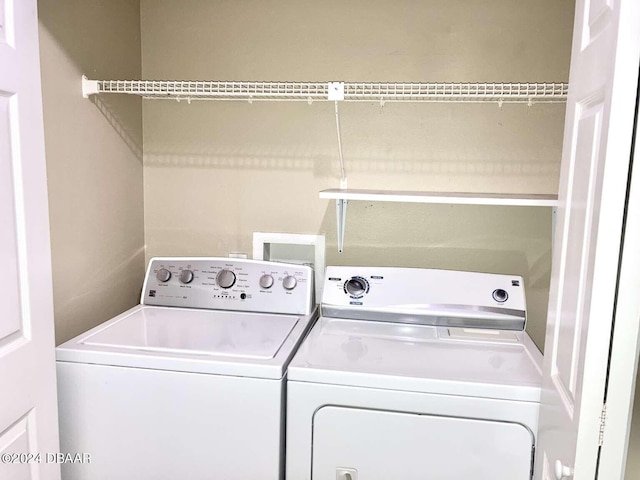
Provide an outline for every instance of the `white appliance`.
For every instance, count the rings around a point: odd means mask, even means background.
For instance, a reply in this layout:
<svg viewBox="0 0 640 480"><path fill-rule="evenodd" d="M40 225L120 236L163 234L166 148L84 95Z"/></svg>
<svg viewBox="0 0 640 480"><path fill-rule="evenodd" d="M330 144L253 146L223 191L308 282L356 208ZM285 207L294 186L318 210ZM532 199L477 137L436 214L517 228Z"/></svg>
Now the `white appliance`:
<svg viewBox="0 0 640 480"><path fill-rule="evenodd" d="M541 378L541 354L525 332L526 306L523 279L517 276L420 269L377 267L327 267L320 317L289 366L287 386L287 434L286 477L290 480L427 480L530 480L536 440Z"/></svg>
<svg viewBox="0 0 640 480"><path fill-rule="evenodd" d="M114 480L282 479L284 471L284 400L286 367L316 316L313 295L313 275L310 267L249 260L221 258L155 258L150 261L143 288L141 304L58 347L56 352L62 453L89 453L90 463L63 465L63 478L83 480L105 479Z"/></svg>

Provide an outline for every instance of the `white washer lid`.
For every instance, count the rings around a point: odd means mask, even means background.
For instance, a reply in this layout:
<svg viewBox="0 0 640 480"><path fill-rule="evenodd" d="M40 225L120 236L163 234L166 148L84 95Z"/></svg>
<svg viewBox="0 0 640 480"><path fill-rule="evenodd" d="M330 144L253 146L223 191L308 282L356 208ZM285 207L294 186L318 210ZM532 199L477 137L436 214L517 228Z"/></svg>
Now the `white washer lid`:
<svg viewBox="0 0 640 480"><path fill-rule="evenodd" d="M308 325L311 317L288 315L202 310L139 305L103 324L59 346L56 350L57 361L101 364L183 371L269 378L282 378L284 369Z"/></svg>
<svg viewBox="0 0 640 480"><path fill-rule="evenodd" d="M316 324L289 366L288 380L432 393L538 402L540 398L541 372L541 354L526 334L522 332L451 328L354 320L334 319L323 317Z"/></svg>
<svg viewBox="0 0 640 480"><path fill-rule="evenodd" d="M132 313L127 317L84 338L80 343L84 345L114 347L125 349L155 351L161 353L220 355L243 358L255 358L264 359L273 358L297 322L297 317L278 315L258 315L240 312L232 313L215 311L193 310L181 312L177 319L175 309L142 309Z"/></svg>

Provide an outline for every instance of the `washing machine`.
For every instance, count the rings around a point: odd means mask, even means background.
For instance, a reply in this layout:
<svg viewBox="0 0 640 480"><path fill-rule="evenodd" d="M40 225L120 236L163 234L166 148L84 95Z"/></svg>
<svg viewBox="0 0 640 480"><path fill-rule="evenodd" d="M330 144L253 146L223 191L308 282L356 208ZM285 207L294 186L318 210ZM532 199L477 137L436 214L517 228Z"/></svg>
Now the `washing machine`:
<svg viewBox="0 0 640 480"><path fill-rule="evenodd" d="M149 264L139 305L56 348L59 401L61 452L82 453L87 461L62 465L64 480L117 480L282 479L284 474L284 408L286 367L316 317L312 271L309 267L249 260L222 258L153 258Z"/></svg>
<svg viewBox="0 0 640 480"><path fill-rule="evenodd" d="M327 267L320 317L289 365L287 384L287 432L286 479L291 480L425 480L528 480L532 478L541 384L542 355L525 332L526 306L523 278L516 276L413 268Z"/></svg>

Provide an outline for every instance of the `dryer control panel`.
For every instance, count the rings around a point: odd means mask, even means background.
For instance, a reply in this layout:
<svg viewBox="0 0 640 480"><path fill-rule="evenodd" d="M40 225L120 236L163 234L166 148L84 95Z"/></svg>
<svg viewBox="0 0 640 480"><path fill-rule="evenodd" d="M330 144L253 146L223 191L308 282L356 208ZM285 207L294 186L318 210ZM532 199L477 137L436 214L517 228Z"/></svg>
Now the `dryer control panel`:
<svg viewBox="0 0 640 480"><path fill-rule="evenodd" d="M156 257L151 259L147 271L143 288L141 303L149 305L286 314L310 314L314 306L313 290L313 273L311 267L257 260L211 257Z"/></svg>
<svg viewBox="0 0 640 480"><path fill-rule="evenodd" d="M469 327L508 330L524 330L526 321L526 304L523 280L521 276L460 271L413 268L387 267L363 267L331 266L326 269L322 303L322 316L331 317L457 327Z"/></svg>

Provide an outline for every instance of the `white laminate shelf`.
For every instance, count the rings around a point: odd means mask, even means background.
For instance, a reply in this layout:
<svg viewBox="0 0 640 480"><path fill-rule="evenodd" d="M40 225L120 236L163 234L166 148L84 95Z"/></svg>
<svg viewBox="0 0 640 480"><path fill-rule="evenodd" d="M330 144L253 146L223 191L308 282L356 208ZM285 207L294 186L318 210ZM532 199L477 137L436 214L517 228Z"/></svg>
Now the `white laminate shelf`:
<svg viewBox="0 0 640 480"><path fill-rule="evenodd" d="M354 189L328 189L319 192L320 198L327 199L384 202L427 203L508 206L557 207L557 195L529 194L496 194L462 193L407 191L397 191Z"/></svg>
<svg viewBox="0 0 640 480"><path fill-rule="evenodd" d="M552 231L555 227L555 210L557 206L557 195L531 194L491 194L436 192L408 191L369 190L361 189L329 189L320 191L319 196L323 199L332 199L336 201L337 236L338 244L338 253L343 251L346 222L346 211L348 201L393 202L443 204L485 205L490 206L541 207L551 207L554 213L552 220Z"/></svg>

